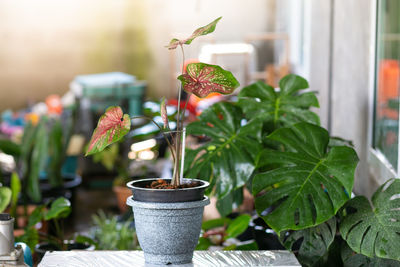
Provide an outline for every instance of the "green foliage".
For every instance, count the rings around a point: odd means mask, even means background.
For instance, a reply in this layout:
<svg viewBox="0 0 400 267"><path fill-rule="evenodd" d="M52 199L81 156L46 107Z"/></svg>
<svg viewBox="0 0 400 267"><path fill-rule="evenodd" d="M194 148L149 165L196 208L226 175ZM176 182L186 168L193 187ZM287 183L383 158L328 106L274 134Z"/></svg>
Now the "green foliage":
<svg viewBox="0 0 400 267"><path fill-rule="evenodd" d="M204 232L202 237L200 237L196 250L207 250L211 246L223 246L223 250L257 250L258 248L256 242L252 241L249 242L236 244L236 243L230 244L232 243L227 244L225 243L228 239L232 238L236 238L240 235L245 232L248 227L252 217L246 214L242 214L237 217L234 220L224 217L203 222L202 229Z"/></svg>
<svg viewBox="0 0 400 267"><path fill-rule="evenodd" d="M311 107L319 107L318 100L313 92L300 93L301 90L308 88L308 82L303 78L296 75L290 74L281 79L280 84L280 92L276 91L273 87L261 82L257 82L242 89L238 96L240 97L238 103L243 110L247 118L251 119L260 117L271 131L280 127L289 126L298 122L306 122L319 124L319 116L308 109Z"/></svg>
<svg viewBox="0 0 400 267"><path fill-rule="evenodd" d="M285 150L281 151L266 149L259 155L258 167L274 164L277 168L256 175L253 180L253 193L256 197L256 209L260 214L268 208L273 210L263 217L267 224L278 233L283 230L294 230L303 229L323 223L335 215L339 208L348 200L352 190L355 170L358 160L356 153L352 148L342 146L334 147L328 151L329 134L326 130L316 125L305 123L298 123L289 128L281 128L272 133L268 138L284 145Z"/></svg>
<svg viewBox="0 0 400 267"><path fill-rule="evenodd" d="M14 158L18 158L21 154L21 148L19 145L12 141L7 139L0 139L0 150L6 154L13 156Z"/></svg>
<svg viewBox="0 0 400 267"><path fill-rule="evenodd" d="M52 126L49 131L48 136L48 156L50 161L47 170L48 174L47 176L50 183L53 187L61 186L63 182L63 178L61 176L61 171L62 165L65 159L65 152L63 151L64 147L63 148L64 139L62 126L60 120L55 120Z"/></svg>
<svg viewBox="0 0 400 267"><path fill-rule="evenodd" d="M227 236L227 238L231 238L236 237L245 231L248 227L249 223L252 217L246 214L244 214L239 216L229 223L229 224L226 230Z"/></svg>
<svg viewBox="0 0 400 267"><path fill-rule="evenodd" d="M297 257L302 266L314 266L326 253L334 240L336 232L336 218L332 217L331 219L323 223L313 227L301 230L293 231L287 231L281 232L280 238L281 242L285 247L287 249L293 251L294 245L300 243L300 247L297 253Z"/></svg>
<svg viewBox="0 0 400 267"><path fill-rule="evenodd" d="M25 233L22 235L18 237L15 237L15 241L18 242L22 242L27 244L27 246L32 250L30 251L34 251L35 246L39 243L39 236L38 232L35 228L31 227L26 229L25 228Z"/></svg>
<svg viewBox="0 0 400 267"><path fill-rule="evenodd" d="M6 187L2 186L4 187L0 187L0 212L2 212L6 209L9 204L11 200L12 193L10 188Z"/></svg>
<svg viewBox="0 0 400 267"><path fill-rule="evenodd" d="M12 217L16 218L16 212L18 201L19 194L21 191L21 184L20 179L17 173L15 172L13 172L11 176L11 181L10 185L12 193L11 204L11 211L10 213Z"/></svg>
<svg viewBox="0 0 400 267"><path fill-rule="evenodd" d="M187 134L204 135L212 140L195 150L188 150L185 159L186 166L185 173L186 177L201 178L210 182L210 187L217 197L221 199L227 196L234 190L241 187L246 184L255 168L255 157L260 149L261 129L261 122L258 120L252 120L242 126L242 119L243 115L238 107L230 103L217 103L203 112L200 116L198 121L194 122L187 126ZM232 208L232 204L228 205L228 210L219 210L223 214L228 214Z"/></svg>
<svg viewBox="0 0 400 267"><path fill-rule="evenodd" d="M93 155L93 162L97 163L101 163L108 171L112 171L118 159L119 155L119 147L117 143L116 143L107 147L102 151Z"/></svg>
<svg viewBox="0 0 400 267"><path fill-rule="evenodd" d="M94 225L94 227L91 234L97 245L96 249L101 250L136 250L140 248L135 231L130 225L133 218L128 219L127 221L122 223L118 222L116 216L107 216L103 211L99 211L97 215L93 215L92 218Z"/></svg>
<svg viewBox="0 0 400 267"><path fill-rule="evenodd" d="M347 244L343 244L343 246L341 252L341 257L343 262L343 266L346 267L396 267L400 267L400 262L398 261L387 259L375 257L371 258L366 256L362 254L355 253Z"/></svg>
<svg viewBox="0 0 400 267"><path fill-rule="evenodd" d="M57 219L66 218L71 212L71 204L69 200L63 197L59 197L54 201L51 204L50 208L46 214L44 218L46 220Z"/></svg>
<svg viewBox="0 0 400 267"><path fill-rule="evenodd" d="M372 197L372 207L368 199L363 196L357 196L346 203L343 213L342 222L340 226L340 232L342 236L346 241L352 250L370 257L378 256L377 257L400 260L400 200L399 196L400 190L400 180L396 179L389 179L386 183L379 187Z"/></svg>

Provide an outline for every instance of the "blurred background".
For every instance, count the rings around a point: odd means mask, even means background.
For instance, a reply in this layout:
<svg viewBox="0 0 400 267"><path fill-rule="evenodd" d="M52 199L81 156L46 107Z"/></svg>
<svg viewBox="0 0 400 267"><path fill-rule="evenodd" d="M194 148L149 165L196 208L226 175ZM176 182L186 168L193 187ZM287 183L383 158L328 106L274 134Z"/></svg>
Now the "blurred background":
<svg viewBox="0 0 400 267"><path fill-rule="evenodd" d="M388 178L399 175L399 152L400 26L400 5L398 0L329 0L325 1L311 0L197 0L193 1L175 0L166 1L156 0L139 1L125 0L62 0L58 1L44 0L1 0L0 5L0 136L21 145L20 153L33 148L29 140L46 140L59 150L49 152L35 163L31 155L11 157L4 150L0 155L1 173L6 185L12 180L11 171L20 168L19 177L29 176L25 166L39 166L36 179L41 180L40 188L28 188L25 194L31 200L22 203L27 215L27 202L35 205L59 195L84 205L73 206L72 223L67 226L66 233L89 232L94 223L98 229L104 229L118 222L106 213L129 216L124 203L127 195L115 196L125 186L126 178L159 176L168 172L171 163L164 158L166 145L161 142L157 128L139 120L129 142L111 147L96 157L84 158L83 151L99 117L109 105L121 105L131 116L140 115L158 116L160 100L163 95L168 98L168 114L173 118L177 105L176 101L179 84L176 79L182 68L182 56L179 49L171 51L165 47L172 38L183 38L190 35L194 29L222 16L214 34L198 38L189 46L185 46L185 64L199 61L220 65L234 74L241 84L235 95L245 86L260 80L277 87L279 79L290 73L301 75L309 81L310 91L317 92L320 108L313 110L321 117L321 124L335 136L340 136L353 142L360 159L356 175L355 192L369 195ZM192 121L205 108L221 98L217 97L200 102L191 98L189 108ZM21 228L28 223L26 218L20 222Z"/></svg>

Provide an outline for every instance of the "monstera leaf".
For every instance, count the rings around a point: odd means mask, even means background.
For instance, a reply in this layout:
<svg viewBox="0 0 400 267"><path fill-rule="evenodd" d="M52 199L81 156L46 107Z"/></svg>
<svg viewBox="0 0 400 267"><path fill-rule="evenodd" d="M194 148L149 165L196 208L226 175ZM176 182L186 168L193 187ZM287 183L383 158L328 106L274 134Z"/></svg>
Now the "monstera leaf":
<svg viewBox="0 0 400 267"><path fill-rule="evenodd" d="M280 167L256 175L253 180L253 193L256 197L256 208L268 225L278 233L283 230L298 230L317 225L331 218L349 198L353 187L354 173L358 160L356 153L352 148L344 146L332 147L328 152L329 133L319 126L303 122L296 124L289 128L280 128L267 137L286 146L284 151L271 150L267 149L260 153L258 167L267 166Z"/></svg>
<svg viewBox="0 0 400 267"><path fill-rule="evenodd" d="M371 258L366 256L365 255L356 253L343 241L345 243L342 245L341 254L341 258L343 262L343 266L346 267L396 267L400 267L400 261L393 260L376 257Z"/></svg>
<svg viewBox="0 0 400 267"><path fill-rule="evenodd" d="M223 17L219 17L212 22L205 26L199 28L195 30L192 34L192 35L185 39L181 40L175 38L171 40L168 46L165 46L169 49L176 49L178 45L182 45L184 44L188 45L196 38L203 35L206 35L213 32L215 30L217 22Z"/></svg>
<svg viewBox="0 0 400 267"><path fill-rule="evenodd" d="M307 122L317 124L319 124L319 117L313 112L308 109L311 107L319 107L318 100L313 92L299 93L303 89L308 88L308 84L306 80L299 76L291 74L281 79L279 83L280 91L278 92L272 87L262 82L257 82L242 89L238 96L239 96L239 106L241 106L247 118L259 117L265 122L270 123L272 130L283 126L289 126L298 122Z"/></svg>
<svg viewBox="0 0 400 267"><path fill-rule="evenodd" d="M220 102L207 109L200 115L199 120L188 125L187 130L188 134L203 135L210 138L212 140L195 150L188 150L185 159L185 177L198 178L210 181L210 187L219 199L223 198L236 189L243 186L249 179L255 168L255 157L260 149L261 127L261 121L257 120L250 121L242 126L242 119L243 115L240 109L231 103L224 103Z"/></svg>
<svg viewBox="0 0 400 267"><path fill-rule="evenodd" d="M209 94L213 92L217 92L223 94L229 94L233 92L235 88L239 87L239 83L236 79L231 72L227 71L216 65L212 65L203 63L192 63L187 65L187 73L181 75L177 78L182 82L183 89L188 93L192 93L201 98L205 97Z"/></svg>
<svg viewBox="0 0 400 267"><path fill-rule="evenodd" d="M372 198L372 206L364 196L357 196L346 203L342 220L340 227L340 232L343 238L354 251L370 257L378 256L377 257L400 260L400 180L395 179L391 179L381 186L374 194Z"/></svg>
<svg viewBox="0 0 400 267"><path fill-rule="evenodd" d="M86 156L99 152L109 145L118 141L129 132L131 125L130 118L128 114L124 114L121 108L117 106L110 106L106 111L100 118L97 127L94 132L90 141Z"/></svg>
<svg viewBox="0 0 400 267"><path fill-rule="evenodd" d="M297 253L297 256L303 267L304 266L312 266L319 261L321 257L323 257L334 240L336 232L336 218L332 217L331 219L317 226L301 230L284 232L281 232L281 242L287 249L292 251L294 249L294 245L300 243L300 247Z"/></svg>

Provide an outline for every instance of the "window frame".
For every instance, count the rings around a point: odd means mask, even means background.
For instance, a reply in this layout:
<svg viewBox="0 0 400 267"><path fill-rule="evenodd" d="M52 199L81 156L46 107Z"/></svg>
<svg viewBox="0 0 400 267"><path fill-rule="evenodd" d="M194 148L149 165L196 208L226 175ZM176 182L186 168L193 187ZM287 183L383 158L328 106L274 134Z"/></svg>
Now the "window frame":
<svg viewBox="0 0 400 267"><path fill-rule="evenodd" d="M374 130L374 126L376 101L377 72L377 59L378 55L377 50L378 46L377 41L378 33L377 35L378 25L378 11L379 0L372 0L371 7L371 42L369 59L370 57L369 84L369 112L368 116L369 120L368 127L368 162L371 179L379 185L394 177L398 177L400 168L400 160L398 160L397 172L393 167L383 153L379 150L374 148L373 144ZM400 129L400 122L399 124L399 131Z"/></svg>

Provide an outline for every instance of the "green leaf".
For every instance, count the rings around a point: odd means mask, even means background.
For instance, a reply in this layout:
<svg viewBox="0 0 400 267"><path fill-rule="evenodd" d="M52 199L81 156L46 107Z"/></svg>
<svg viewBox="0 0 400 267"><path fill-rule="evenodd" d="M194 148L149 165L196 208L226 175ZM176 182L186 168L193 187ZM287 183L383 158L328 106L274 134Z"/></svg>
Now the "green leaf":
<svg viewBox="0 0 400 267"><path fill-rule="evenodd" d="M197 245L195 249L196 250L208 250L209 247L213 245L213 244L208 238L200 237Z"/></svg>
<svg viewBox="0 0 400 267"><path fill-rule="evenodd" d="M41 192L39 186L39 177L41 170L43 170L46 164L48 155L48 148L46 126L46 119L42 119L37 127L37 131L35 137L35 143L33 144L33 148L31 157L30 162L28 177L28 185L27 192L29 196L33 201L38 202L41 200Z"/></svg>
<svg viewBox="0 0 400 267"><path fill-rule="evenodd" d="M377 257L400 260L400 184L400 180L396 179L391 179L379 187L372 197L372 207L366 197L362 196L357 196L346 203L340 228L340 232L343 238L354 251L370 257L378 256Z"/></svg>
<svg viewBox="0 0 400 267"><path fill-rule="evenodd" d="M319 107L318 101L314 93L310 92L302 93L298 91L309 87L307 81L299 76L290 74L281 79L280 84L280 91L278 92L272 87L260 81L246 87L242 89L238 96L239 98L238 104L243 110L247 118L251 119L256 117L260 118L269 125L271 129L292 125L298 122L307 122L317 124L319 124L319 116L308 109L311 107Z"/></svg>
<svg viewBox="0 0 400 267"><path fill-rule="evenodd" d="M182 45L184 44L188 45L196 38L200 36L206 35L213 32L215 30L217 22L223 17L219 17L212 22L205 26L199 28L194 31L191 36L185 39L181 40L174 38L170 41L169 45L167 46L166 47L171 50L172 49L176 49L178 45Z"/></svg>
<svg viewBox="0 0 400 267"><path fill-rule="evenodd" d="M32 227L33 227L43 219L44 215L44 208L46 208L42 205L36 207L29 217L28 224L27 228Z"/></svg>
<svg viewBox="0 0 400 267"><path fill-rule="evenodd" d="M234 190L230 192L225 196L217 201L216 206L221 216L226 216L231 213L233 209L238 208L243 202L243 188L241 187L239 188Z"/></svg>
<svg viewBox="0 0 400 267"><path fill-rule="evenodd" d="M4 187L0 187L0 213L4 211L6 209L10 202L12 193L10 188L6 187L2 186Z"/></svg>
<svg viewBox="0 0 400 267"><path fill-rule="evenodd" d="M21 191L21 184L20 179L17 173L15 172L13 172L11 176L11 181L10 185L12 194L11 203L11 216L14 217L16 216L16 211L18 200L19 194Z"/></svg>
<svg viewBox="0 0 400 267"><path fill-rule="evenodd" d="M214 219L206 221L205 220L202 224L202 229L205 231L209 230L214 228L221 227L225 226L231 222L231 219L230 219L226 217L222 217L220 218Z"/></svg>
<svg viewBox="0 0 400 267"><path fill-rule="evenodd" d="M242 114L240 109L231 103L224 103L220 102L207 109L200 115L199 120L188 125L187 130L188 134L200 135L204 135L212 139L207 143L195 150L188 150L185 158L186 168L185 177L199 178L210 182L210 190L215 190L215 194L219 199L223 198L231 192L245 185L249 179L255 168L255 157L260 149L261 129L261 122L257 120L251 121L242 126Z"/></svg>
<svg viewBox="0 0 400 267"><path fill-rule="evenodd" d="M49 141L48 150L49 159L48 170L48 179L51 185L54 187L62 186L63 182L63 179L61 175L61 169L64 162L63 149L63 135L62 126L60 120L55 120L52 124L48 136L48 143Z"/></svg>
<svg viewBox="0 0 400 267"><path fill-rule="evenodd" d="M68 217L71 211L71 204L69 200L64 198L65 197L59 197L59 198L52 202L51 206L49 210L46 214L45 216L45 220L57 219L64 218Z"/></svg>
<svg viewBox="0 0 400 267"><path fill-rule="evenodd" d="M18 242L22 242L27 244L27 246L32 250L30 251L34 251L35 246L39 243L39 236L38 232L35 228L31 227L26 229L25 228L25 233L21 236L15 238L15 241Z"/></svg>
<svg viewBox="0 0 400 267"><path fill-rule="evenodd" d="M75 241L76 243L87 244L93 245L97 248L98 247L98 243L96 242L91 238L87 236L79 235L78 235L75 237Z"/></svg>
<svg viewBox="0 0 400 267"><path fill-rule="evenodd" d="M284 232L281 232L281 242L285 247L287 249L293 251L295 243L297 246L300 241L300 247L297 253L297 257L303 266L314 266L326 253L334 240L336 232L336 218L332 217L331 219L317 226L301 230Z"/></svg>
<svg viewBox="0 0 400 267"><path fill-rule="evenodd" d="M258 246L256 242L250 242L252 243L248 243L239 245L236 246L235 250L242 250L246 251L251 250L257 250L259 249Z"/></svg>
<svg viewBox="0 0 400 267"><path fill-rule="evenodd" d="M16 158L20 156L21 154L21 146L17 144L10 140L6 139L0 139L0 150L6 154L10 155Z"/></svg>
<svg viewBox="0 0 400 267"><path fill-rule="evenodd" d="M232 73L221 68L220 66L203 63L192 63L187 65L187 73L181 75L177 78L182 82L182 86L185 91L189 93L192 93L201 98L205 97L209 94L213 92L224 94L230 94L240 85Z"/></svg>
<svg viewBox="0 0 400 267"><path fill-rule="evenodd" d="M351 148L343 146L333 147L328 152L329 133L319 126L307 123L298 123L289 128L282 128L273 132L268 138L281 143L285 146L285 151L279 151L266 149L262 151L259 157L258 167L267 166L280 167L256 175L253 180L253 193L256 197L255 204L258 211L269 226L278 233L283 230L298 230L317 225L330 219L349 198L352 191L354 179L354 173L358 160L356 152ZM265 216L264 211L269 211Z"/></svg>
<svg viewBox="0 0 400 267"><path fill-rule="evenodd" d="M234 219L229 225L226 231L227 234L227 238L234 238L243 233L248 227L249 223L252 217L246 214L243 214Z"/></svg>
<svg viewBox="0 0 400 267"><path fill-rule="evenodd" d="M129 132L131 127L131 123L130 118L128 114L123 114L122 109L118 106L110 106L106 111L100 118L98 122L97 126L93 133L91 140L90 140L88 149L85 156L87 156L101 151L109 145L118 141L123 137Z"/></svg>
<svg viewBox="0 0 400 267"><path fill-rule="evenodd" d="M358 254L351 250L347 244L344 244L341 251L341 257L343 262L343 266L346 267L383 267L381 266L388 267L400 267L400 262L395 260L381 258L375 257L371 258L366 256L362 254Z"/></svg>

